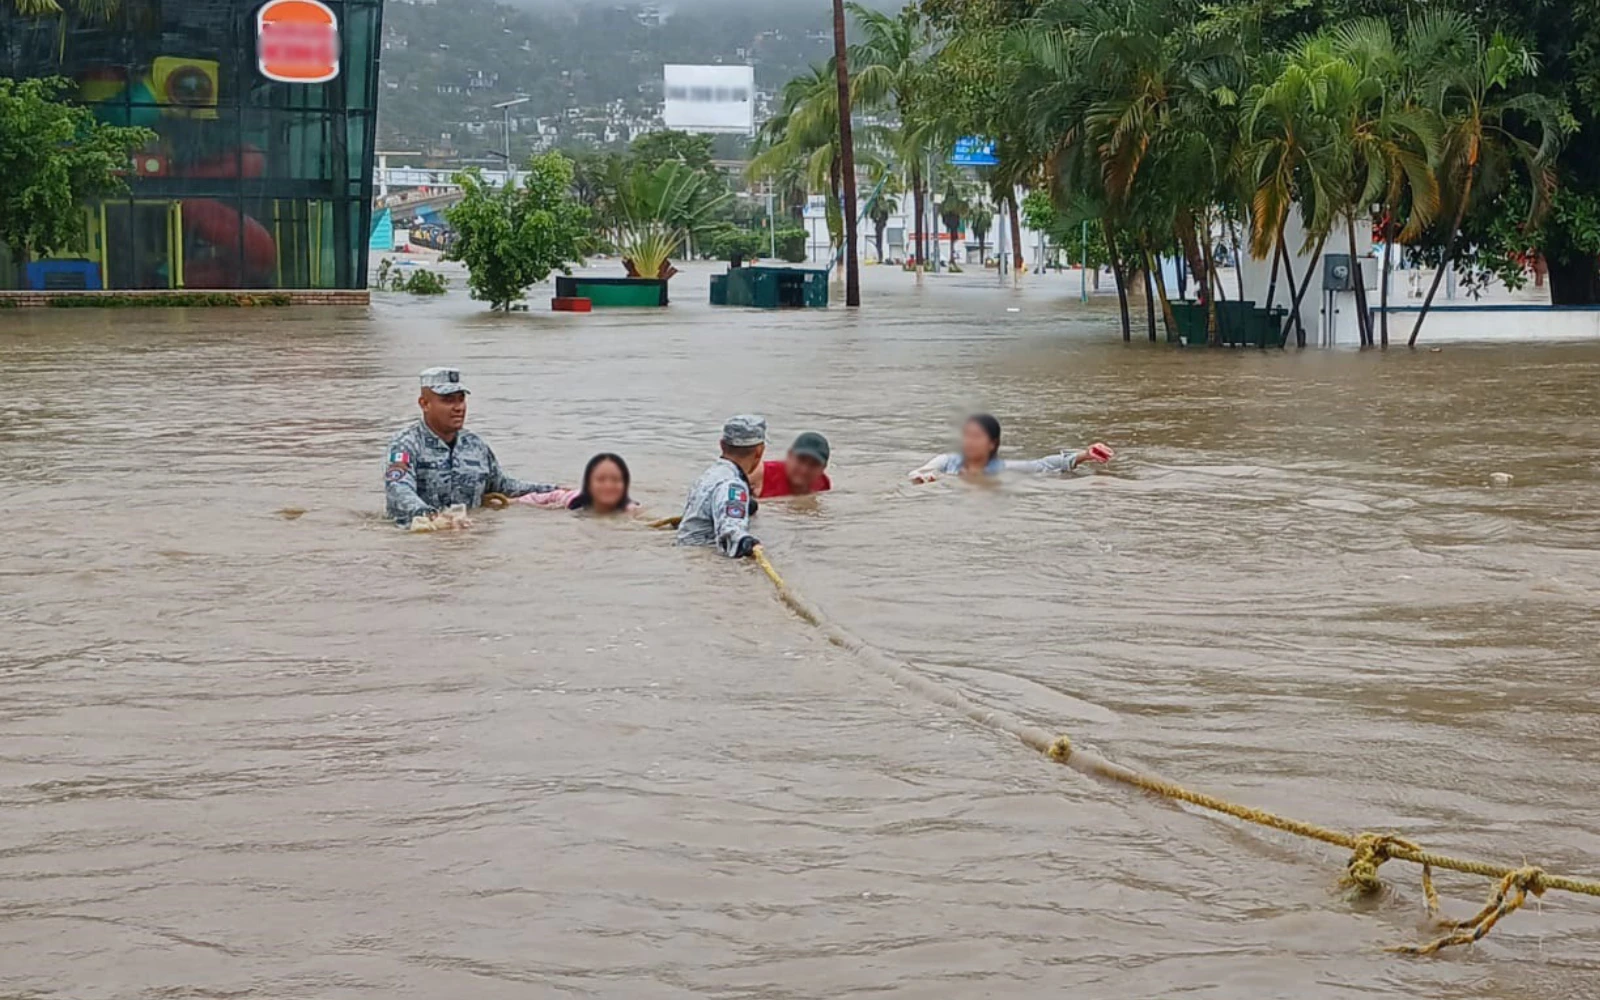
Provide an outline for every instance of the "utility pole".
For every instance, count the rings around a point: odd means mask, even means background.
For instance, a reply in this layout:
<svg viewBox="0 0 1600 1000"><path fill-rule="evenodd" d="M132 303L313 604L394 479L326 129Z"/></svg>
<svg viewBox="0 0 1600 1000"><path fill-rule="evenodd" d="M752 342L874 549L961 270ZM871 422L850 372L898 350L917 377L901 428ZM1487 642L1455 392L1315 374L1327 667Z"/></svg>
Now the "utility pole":
<svg viewBox="0 0 1600 1000"><path fill-rule="evenodd" d="M510 150L510 141L511 121L510 108L529 102L532 98L522 97L492 105L493 108L500 109L504 111L503 126L503 153L507 174L506 185L510 185L515 172Z"/></svg>
<svg viewBox="0 0 1600 1000"><path fill-rule="evenodd" d="M851 112L845 14L843 0L833 0L835 61L836 67L838 112L844 195L843 209L846 246L846 307L860 307L859 271L857 240L857 191L851 120Z"/></svg>

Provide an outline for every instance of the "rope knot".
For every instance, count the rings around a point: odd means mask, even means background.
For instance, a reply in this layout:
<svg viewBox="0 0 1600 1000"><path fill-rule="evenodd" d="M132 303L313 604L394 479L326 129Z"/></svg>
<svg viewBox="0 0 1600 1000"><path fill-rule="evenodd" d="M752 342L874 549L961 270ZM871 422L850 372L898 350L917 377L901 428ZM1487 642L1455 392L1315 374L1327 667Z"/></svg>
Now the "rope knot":
<svg viewBox="0 0 1600 1000"><path fill-rule="evenodd" d="M500 493L490 492L484 494L481 505L487 509L496 510L506 509L510 506L511 500L507 495Z"/></svg>
<svg viewBox="0 0 1600 1000"><path fill-rule="evenodd" d="M1548 888L1545 879L1545 873L1542 868L1535 866L1528 866L1512 872L1507 878L1510 888L1530 893L1536 897L1542 897Z"/></svg>
<svg viewBox="0 0 1600 1000"><path fill-rule="evenodd" d="M1050 759L1058 763L1067 763L1073 753L1073 748L1070 738L1064 735L1056 738L1051 744L1047 752Z"/></svg>
<svg viewBox="0 0 1600 1000"><path fill-rule="evenodd" d="M1367 832L1358 836L1344 876L1340 880L1341 886L1354 889L1363 894L1373 894L1382 890L1383 884L1379 876L1379 867L1392 858L1394 849L1418 850L1415 844L1391 834L1378 834Z"/></svg>

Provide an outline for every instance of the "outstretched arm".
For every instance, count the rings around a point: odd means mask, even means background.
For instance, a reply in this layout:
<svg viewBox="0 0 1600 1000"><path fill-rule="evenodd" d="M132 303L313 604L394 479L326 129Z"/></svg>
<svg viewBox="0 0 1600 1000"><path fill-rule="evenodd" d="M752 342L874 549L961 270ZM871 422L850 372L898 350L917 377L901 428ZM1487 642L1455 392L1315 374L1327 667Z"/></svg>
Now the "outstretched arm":
<svg viewBox="0 0 1600 1000"><path fill-rule="evenodd" d="M505 474L501 468L497 458L491 448L488 455L488 475L485 482L484 493L498 493L514 498L533 493L548 493L562 488L557 485L521 481Z"/></svg>
<svg viewBox="0 0 1600 1000"><path fill-rule="evenodd" d="M1064 450L1057 455L1031 460L1007 460L1004 465L1007 471L1041 474L1047 474L1071 471L1085 461L1108 462L1115 455L1110 448L1102 443L1097 443L1084 450L1074 452Z"/></svg>
<svg viewBox="0 0 1600 1000"><path fill-rule="evenodd" d="M941 454L935 456L921 467L909 473L910 480L914 483L925 483L934 481L940 473L946 471L952 456L948 454Z"/></svg>

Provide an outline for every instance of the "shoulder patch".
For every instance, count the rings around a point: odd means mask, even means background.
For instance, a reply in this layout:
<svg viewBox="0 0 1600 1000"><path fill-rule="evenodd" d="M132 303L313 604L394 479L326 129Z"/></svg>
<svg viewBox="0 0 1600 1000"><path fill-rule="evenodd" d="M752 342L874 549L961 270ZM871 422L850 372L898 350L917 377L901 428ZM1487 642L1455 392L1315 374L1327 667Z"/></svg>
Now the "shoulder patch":
<svg viewBox="0 0 1600 1000"><path fill-rule="evenodd" d="M386 472L385 476L385 480L389 482L399 482L405 478L407 471L405 467L397 465L391 465Z"/></svg>
<svg viewBox="0 0 1600 1000"><path fill-rule="evenodd" d="M408 466L411 462L412 455L406 450L402 448L393 448L389 455L389 463L393 466Z"/></svg>

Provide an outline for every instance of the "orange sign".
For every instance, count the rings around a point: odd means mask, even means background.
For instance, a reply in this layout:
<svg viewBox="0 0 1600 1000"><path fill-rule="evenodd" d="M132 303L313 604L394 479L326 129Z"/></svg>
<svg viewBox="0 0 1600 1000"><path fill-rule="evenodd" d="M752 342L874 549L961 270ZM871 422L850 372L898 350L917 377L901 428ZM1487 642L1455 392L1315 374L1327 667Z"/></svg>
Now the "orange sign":
<svg viewBox="0 0 1600 1000"><path fill-rule="evenodd" d="M317 0L268 0L257 13L258 68L262 75L273 81L310 84L326 82L337 77L340 70L340 42L337 17L327 6Z"/></svg>

